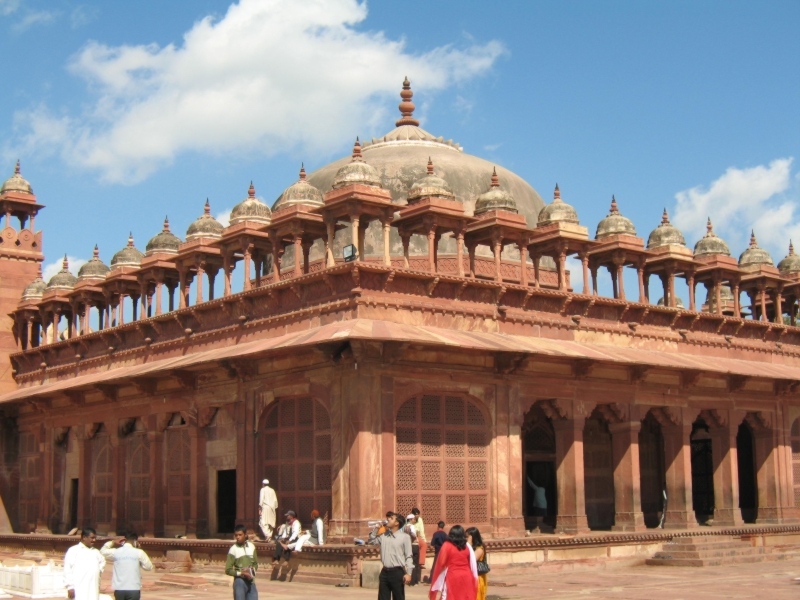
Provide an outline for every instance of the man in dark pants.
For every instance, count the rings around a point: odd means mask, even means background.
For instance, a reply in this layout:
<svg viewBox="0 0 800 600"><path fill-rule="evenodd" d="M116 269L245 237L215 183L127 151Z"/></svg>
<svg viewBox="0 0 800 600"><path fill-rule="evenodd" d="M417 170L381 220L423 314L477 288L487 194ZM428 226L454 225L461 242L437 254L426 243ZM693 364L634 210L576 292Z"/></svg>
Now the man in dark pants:
<svg viewBox="0 0 800 600"><path fill-rule="evenodd" d="M387 518L387 531L382 535L378 536L378 543L380 547L381 561L383 566L379 579L379 591L378 600L405 600L405 585L409 585L414 567L411 540L410 536L402 531L405 524L405 519L401 514L393 513Z"/></svg>
<svg viewBox="0 0 800 600"><path fill-rule="evenodd" d="M153 566L147 554L138 547L138 536L135 532L131 531L124 536L107 542L100 551L102 556L108 560L113 561L113 570L112 585L114 589L115 600L139 600L141 596L141 579L140 568L149 571L153 570Z"/></svg>

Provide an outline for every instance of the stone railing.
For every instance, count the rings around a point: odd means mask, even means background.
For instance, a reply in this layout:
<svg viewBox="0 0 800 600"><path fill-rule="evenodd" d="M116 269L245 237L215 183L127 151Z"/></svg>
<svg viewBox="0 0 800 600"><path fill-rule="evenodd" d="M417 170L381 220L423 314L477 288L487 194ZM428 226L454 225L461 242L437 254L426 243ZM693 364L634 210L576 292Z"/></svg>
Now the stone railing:
<svg viewBox="0 0 800 600"><path fill-rule="evenodd" d="M0 590L10 593L16 596L22 596L28 598L50 598L66 596L66 588L64 581L63 567L57 567L52 560L43 565L21 564L16 560L12 559L0 563Z"/></svg>

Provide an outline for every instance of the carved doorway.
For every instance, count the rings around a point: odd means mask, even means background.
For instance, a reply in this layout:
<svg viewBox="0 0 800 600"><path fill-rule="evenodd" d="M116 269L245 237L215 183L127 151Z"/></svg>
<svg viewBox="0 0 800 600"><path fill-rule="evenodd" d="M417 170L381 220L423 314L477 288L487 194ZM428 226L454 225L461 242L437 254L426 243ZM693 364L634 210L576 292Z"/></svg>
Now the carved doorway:
<svg viewBox="0 0 800 600"><path fill-rule="evenodd" d="M741 510L742 519L747 523L755 523L757 518L758 500L758 493L755 464L754 441L752 431L748 423L744 421L739 426L736 439L739 487L739 506Z"/></svg>
<svg viewBox="0 0 800 600"><path fill-rule="evenodd" d="M713 517L715 506L713 474L714 473L712 441L709 432L709 428L703 419L699 419L694 423L690 438L691 448L692 490L693 509L699 523L704 523Z"/></svg>
<svg viewBox="0 0 800 600"><path fill-rule="evenodd" d="M642 427L639 434L640 468L641 502L645 523L648 528L655 528L659 526L663 510L663 495L666 489L664 450L663 436L661 430L661 425L650 411L642 422Z"/></svg>
<svg viewBox="0 0 800 600"><path fill-rule="evenodd" d="M602 416L601 410L595 409L591 417L586 420L584 431L584 478L586 514L589 527L593 530L609 530L614 525L615 511L614 476L612 441L607 422Z"/></svg>
<svg viewBox="0 0 800 600"><path fill-rule="evenodd" d="M525 521L525 527L529 530L538 526L541 531L553 532L558 509L557 504L556 456L555 434L552 423L539 406L534 405L525 415L522 427L523 463L523 513ZM537 488L543 488L546 507L541 508L541 494ZM540 500L535 497L538 491Z"/></svg>

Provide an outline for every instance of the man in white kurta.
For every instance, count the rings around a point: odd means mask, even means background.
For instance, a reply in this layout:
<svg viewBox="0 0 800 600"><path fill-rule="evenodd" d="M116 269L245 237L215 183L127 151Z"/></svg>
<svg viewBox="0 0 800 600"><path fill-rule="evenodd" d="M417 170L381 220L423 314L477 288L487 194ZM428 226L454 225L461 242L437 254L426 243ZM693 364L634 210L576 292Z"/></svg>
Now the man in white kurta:
<svg viewBox="0 0 800 600"><path fill-rule="evenodd" d="M278 501L275 491L269 485L269 481L265 478L262 482L262 489L260 490L259 503L260 526L267 540L271 539L274 529L276 521L276 513L278 506Z"/></svg>
<svg viewBox="0 0 800 600"><path fill-rule="evenodd" d="M68 598L76 600L99 600L99 593L100 575L103 571L106 563L105 559L97 549L93 547L96 540L96 532L90 528L84 528L81 534L81 542L69 548L65 555L64 562L64 581L67 588Z"/></svg>

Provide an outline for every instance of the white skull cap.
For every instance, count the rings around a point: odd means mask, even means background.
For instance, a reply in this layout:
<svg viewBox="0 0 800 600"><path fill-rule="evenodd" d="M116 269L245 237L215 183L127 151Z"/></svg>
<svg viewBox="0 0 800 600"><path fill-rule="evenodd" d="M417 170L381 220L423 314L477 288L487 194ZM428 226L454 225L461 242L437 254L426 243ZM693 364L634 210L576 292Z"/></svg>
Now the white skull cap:
<svg viewBox="0 0 800 600"><path fill-rule="evenodd" d="M269 484L269 480L268 479L264 479L262 482L262 484Z"/></svg>

